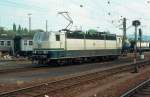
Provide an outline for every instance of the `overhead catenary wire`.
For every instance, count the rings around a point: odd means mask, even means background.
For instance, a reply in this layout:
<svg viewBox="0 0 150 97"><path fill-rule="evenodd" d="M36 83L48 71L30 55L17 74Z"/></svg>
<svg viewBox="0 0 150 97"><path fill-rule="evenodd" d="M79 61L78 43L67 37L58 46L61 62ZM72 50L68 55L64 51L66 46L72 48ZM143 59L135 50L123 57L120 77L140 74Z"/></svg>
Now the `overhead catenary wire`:
<svg viewBox="0 0 150 97"><path fill-rule="evenodd" d="M38 9L42 10L41 9L43 10L43 8L35 6L35 5L28 4L18 3L13 1L7 0L3 1L5 0L1 1L2 2L7 4L11 4L10 5L15 7L16 5L19 6L24 9L28 8L33 7L38 10ZM101 7L100 9L104 12L106 12L104 8ZM91 8L93 8L92 6ZM106 21L108 21L107 19Z"/></svg>
<svg viewBox="0 0 150 97"><path fill-rule="evenodd" d="M99 2L100 1L95 1L95 0L90 3L85 3L83 2L81 3L74 0L70 1L74 4L78 5L82 5L83 7L81 8L85 8L83 9L88 10L94 14L90 17L94 17L93 16L98 19L99 17L99 16L95 14L98 14L105 15L105 18L102 19L107 23L107 30L109 28L108 24L112 24L112 20L113 22L114 20L113 21L111 16L111 19L108 15L108 13L109 13L111 8L109 6L106 1L105 3L104 1L105 5L104 3L105 6L104 7L100 6L97 6L100 8L97 10L95 9L95 5L93 4L98 4ZM106 25L105 26L106 28Z"/></svg>
<svg viewBox="0 0 150 97"><path fill-rule="evenodd" d="M123 15L121 13L116 10L113 9L114 6L119 6L123 8L128 9L131 13L133 12L137 12L138 15L138 11L134 10L133 9L129 7L124 5L121 3L119 3L123 1L109 0L105 1L104 4L106 6L102 7L104 6L97 6L99 7L98 11L96 8L95 10L94 4L98 4L100 2L95 0L90 2L94 2L88 7L93 13L98 14L106 14L108 15L105 15L109 17L107 18L102 19L107 22L109 24L114 26L115 27L117 26L119 22L118 21L120 20L115 19L115 15L116 17L119 16L119 17ZM41 7L34 4L25 4L20 1L18 2L10 0L1 0L0 2L0 6L3 5L1 6L5 5L9 5L13 7L16 7L16 5L23 9L29 9L33 8L38 11L41 10L46 11L47 13L47 9L45 7ZM79 2L75 0L71 0L71 1L68 2L72 2L76 4L77 5L82 5L83 8L87 8L87 3L83 3L85 2L87 2L83 0ZM65 3L63 3L63 0L62 1L62 6L65 7L66 7ZM93 16L98 18L98 16L97 15ZM110 13L110 16L107 14ZM129 19L131 18L126 17ZM108 25L107 27L109 28Z"/></svg>

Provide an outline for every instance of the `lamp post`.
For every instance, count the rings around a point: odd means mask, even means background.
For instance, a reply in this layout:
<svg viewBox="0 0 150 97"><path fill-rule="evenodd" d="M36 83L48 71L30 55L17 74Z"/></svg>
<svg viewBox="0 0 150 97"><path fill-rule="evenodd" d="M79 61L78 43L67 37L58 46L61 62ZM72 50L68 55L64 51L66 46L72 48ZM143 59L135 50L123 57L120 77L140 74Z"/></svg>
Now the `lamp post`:
<svg viewBox="0 0 150 97"><path fill-rule="evenodd" d="M48 32L48 20L46 20L46 32Z"/></svg>
<svg viewBox="0 0 150 97"><path fill-rule="evenodd" d="M142 25L141 24L139 20L134 20L132 23L132 24L135 28L135 34L134 43L135 41L134 50L134 59L135 67L135 71L133 72L138 73L138 65L136 64L137 62L137 30L138 26Z"/></svg>
<svg viewBox="0 0 150 97"><path fill-rule="evenodd" d="M29 13L28 12L29 22L29 32L31 32L31 15L33 14Z"/></svg>

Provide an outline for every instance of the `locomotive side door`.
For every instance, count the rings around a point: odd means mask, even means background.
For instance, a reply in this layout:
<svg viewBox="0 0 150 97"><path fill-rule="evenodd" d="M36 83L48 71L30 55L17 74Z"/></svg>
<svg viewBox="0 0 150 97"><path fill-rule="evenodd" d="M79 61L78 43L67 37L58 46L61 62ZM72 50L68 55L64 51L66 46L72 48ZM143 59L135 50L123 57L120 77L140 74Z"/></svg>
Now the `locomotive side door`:
<svg viewBox="0 0 150 97"><path fill-rule="evenodd" d="M60 47L61 49L65 49L65 34L64 33L60 33Z"/></svg>
<svg viewBox="0 0 150 97"><path fill-rule="evenodd" d="M66 56L65 45L66 45L65 38L65 33L60 33L60 47L63 51L61 53L61 57L65 57Z"/></svg>

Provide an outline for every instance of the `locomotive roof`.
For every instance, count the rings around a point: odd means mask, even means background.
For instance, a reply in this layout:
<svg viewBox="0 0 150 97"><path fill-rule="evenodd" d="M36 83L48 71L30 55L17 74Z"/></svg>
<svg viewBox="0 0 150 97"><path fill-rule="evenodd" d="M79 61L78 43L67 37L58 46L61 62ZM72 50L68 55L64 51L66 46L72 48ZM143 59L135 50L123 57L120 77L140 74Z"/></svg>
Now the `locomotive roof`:
<svg viewBox="0 0 150 97"><path fill-rule="evenodd" d="M113 34L102 32L91 33L87 32L86 33L78 31L76 32L76 31L71 33L67 33L67 37L70 38L82 39L86 38L87 39L98 39L102 40L106 39L107 40L116 40L116 34Z"/></svg>

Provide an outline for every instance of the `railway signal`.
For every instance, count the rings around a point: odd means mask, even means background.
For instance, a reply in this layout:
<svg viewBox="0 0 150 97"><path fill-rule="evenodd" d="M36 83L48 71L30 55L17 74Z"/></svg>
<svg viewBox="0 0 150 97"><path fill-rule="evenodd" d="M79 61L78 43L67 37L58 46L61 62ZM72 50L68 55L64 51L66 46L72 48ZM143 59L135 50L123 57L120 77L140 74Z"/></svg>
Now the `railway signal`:
<svg viewBox="0 0 150 97"><path fill-rule="evenodd" d="M135 68L135 73L138 73L138 65L136 63L137 59L137 29L139 25L140 27L141 23L139 20L134 20L132 23L132 24L135 28L135 37L134 42L135 40L134 51L134 63L136 64Z"/></svg>
<svg viewBox="0 0 150 97"><path fill-rule="evenodd" d="M127 52L125 50L125 42L127 38L126 34L127 26L126 28L126 23L127 19L125 18L123 18L123 33L122 46L122 54L126 54Z"/></svg>
<svg viewBox="0 0 150 97"><path fill-rule="evenodd" d="M141 59L144 59L144 57L141 47L142 49L142 44L141 46L142 40L142 29L140 27L139 31L139 35L140 47L140 55Z"/></svg>

